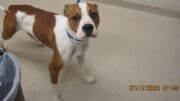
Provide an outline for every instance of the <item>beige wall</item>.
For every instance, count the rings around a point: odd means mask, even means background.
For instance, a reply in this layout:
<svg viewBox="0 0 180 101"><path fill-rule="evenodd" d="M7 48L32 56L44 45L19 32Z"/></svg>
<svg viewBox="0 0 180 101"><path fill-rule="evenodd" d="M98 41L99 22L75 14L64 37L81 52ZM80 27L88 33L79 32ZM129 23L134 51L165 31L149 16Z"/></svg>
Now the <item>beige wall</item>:
<svg viewBox="0 0 180 101"><path fill-rule="evenodd" d="M180 11L180 0L90 0L93 1L99 1L109 3L115 4L119 4L123 2L121 1L126 1L131 3L135 3L138 4L151 6L165 9L170 10L176 11Z"/></svg>
<svg viewBox="0 0 180 101"><path fill-rule="evenodd" d="M180 0L124 0L122 1L127 1L140 4L152 6L156 7L163 8L167 9L172 10L180 11ZM113 1L115 0L111 0Z"/></svg>

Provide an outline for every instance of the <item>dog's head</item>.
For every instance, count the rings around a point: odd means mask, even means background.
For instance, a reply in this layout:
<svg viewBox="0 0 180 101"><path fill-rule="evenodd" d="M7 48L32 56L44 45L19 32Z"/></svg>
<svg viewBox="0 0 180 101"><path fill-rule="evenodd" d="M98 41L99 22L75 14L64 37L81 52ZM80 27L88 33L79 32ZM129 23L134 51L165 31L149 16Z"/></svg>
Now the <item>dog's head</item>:
<svg viewBox="0 0 180 101"><path fill-rule="evenodd" d="M64 15L68 18L68 22L71 29L74 33L77 38L81 40L84 40L90 37L96 37L97 35L97 28L99 24L100 20L99 15L98 8L97 4L91 3L81 3L77 4L73 4L65 5L64 11Z"/></svg>

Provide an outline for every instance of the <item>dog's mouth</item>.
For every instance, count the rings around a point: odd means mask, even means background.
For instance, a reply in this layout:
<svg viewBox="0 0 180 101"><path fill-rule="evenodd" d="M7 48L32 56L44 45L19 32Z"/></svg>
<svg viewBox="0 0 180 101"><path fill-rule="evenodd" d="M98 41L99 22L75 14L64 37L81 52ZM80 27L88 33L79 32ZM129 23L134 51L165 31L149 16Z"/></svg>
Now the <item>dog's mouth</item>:
<svg viewBox="0 0 180 101"><path fill-rule="evenodd" d="M96 38L97 36L98 35L94 35L94 34L90 37Z"/></svg>
<svg viewBox="0 0 180 101"><path fill-rule="evenodd" d="M83 40L81 41L86 40L90 38L96 38L97 36L97 34L95 33L93 33L89 35L85 34L87 33L82 33L81 36L80 40Z"/></svg>

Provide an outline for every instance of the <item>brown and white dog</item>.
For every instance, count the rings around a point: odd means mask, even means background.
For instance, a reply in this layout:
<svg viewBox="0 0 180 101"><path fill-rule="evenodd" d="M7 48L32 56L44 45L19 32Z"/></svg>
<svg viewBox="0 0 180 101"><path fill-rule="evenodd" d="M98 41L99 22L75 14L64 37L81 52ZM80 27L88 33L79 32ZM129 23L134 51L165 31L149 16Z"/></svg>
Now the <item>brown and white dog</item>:
<svg viewBox="0 0 180 101"><path fill-rule="evenodd" d="M53 54L52 59L49 65L49 69L51 81L53 85L52 89L53 91L53 101L60 101L60 99L58 95L58 89L57 85L58 81L58 76L60 71L63 67L74 55L78 57L77 58L79 65L81 71L82 77L86 82L91 84L96 82L95 78L88 72L86 67L84 63L85 56L85 52L86 52L89 44L88 43L88 39L91 37L96 37L97 35L97 28L99 24L100 20L99 16L98 7L96 4L92 3L81 3L77 4L73 4L65 5L64 12L64 16L56 14L57 13L50 12L33 7L29 5L13 5L9 6L8 10L7 10L0 6L0 10L1 9L6 13L4 18L3 29L2 35L3 41L6 40L10 39L17 31L21 29L27 32L30 36L34 38L38 41L44 44L53 50Z"/></svg>

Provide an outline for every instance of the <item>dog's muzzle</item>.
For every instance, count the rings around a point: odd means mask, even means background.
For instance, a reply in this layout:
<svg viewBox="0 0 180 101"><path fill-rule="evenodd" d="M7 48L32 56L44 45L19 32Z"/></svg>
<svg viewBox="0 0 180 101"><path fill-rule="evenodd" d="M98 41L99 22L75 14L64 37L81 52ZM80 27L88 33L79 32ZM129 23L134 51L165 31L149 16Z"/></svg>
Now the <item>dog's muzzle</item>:
<svg viewBox="0 0 180 101"><path fill-rule="evenodd" d="M85 24L82 28L82 29L85 33L87 38L88 37L92 36L93 29L93 25L91 24Z"/></svg>

